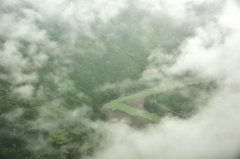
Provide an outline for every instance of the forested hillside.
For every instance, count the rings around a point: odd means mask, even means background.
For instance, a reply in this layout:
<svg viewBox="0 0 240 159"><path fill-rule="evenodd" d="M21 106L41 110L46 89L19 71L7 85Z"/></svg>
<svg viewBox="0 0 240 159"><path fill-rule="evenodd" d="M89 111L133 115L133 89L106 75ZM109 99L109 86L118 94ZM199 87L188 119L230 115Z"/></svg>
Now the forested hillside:
<svg viewBox="0 0 240 159"><path fill-rule="evenodd" d="M55 4L49 9L50 4L40 2L38 3L27 0L22 2L0 4L0 123L1 127L0 134L0 158L7 159L38 158L47 159L66 158L70 159L79 158L92 154L100 141L105 135L90 125L98 120L107 120L105 115L99 111L99 106L105 101L119 96L123 93L130 93L146 88L146 84L140 80L142 73L148 64L148 57L154 49L159 48L166 54L173 54L180 44L182 40L192 34L192 30L187 24L175 25L173 20L168 16L154 14L132 4L116 13L106 13L105 17L92 8L92 4L87 4L91 13L77 15L81 9L70 9L74 13L69 13L69 6L64 3ZM76 1L73 6L83 6ZM117 87L105 87L109 83ZM125 80L130 82L122 88ZM92 13L95 18L91 18Z"/></svg>
<svg viewBox="0 0 240 159"><path fill-rule="evenodd" d="M177 116L181 118L187 118L191 116L197 112L201 107L202 106L207 103L207 101L211 96L211 94L215 92L217 87L216 83L212 82L207 82L203 83L199 83L191 84L181 87L180 87L170 90L156 94L153 94L145 98L144 105L145 109L158 115L162 117L171 114L175 116Z"/></svg>
<svg viewBox="0 0 240 159"><path fill-rule="evenodd" d="M240 132L240 81L238 73L240 66L240 19L240 0L179 0L39 0L0 0L0 159L179 159L234 159L239 158Z"/></svg>
<svg viewBox="0 0 240 159"><path fill-rule="evenodd" d="M46 107L47 114L43 122L51 122L60 121L68 112L81 107L88 107L86 117L95 120L99 119L106 120L105 115L100 112L98 108L103 101L119 96L119 91L114 89L98 92L96 88L108 82L114 82L121 81L125 79L137 79L146 65L146 59L148 52L138 55L139 60L133 61L130 56L110 48L108 53L100 54L90 53L75 55L71 57L71 71L63 76L65 81L57 79L60 73L58 66L54 65L54 57L50 58L47 62L42 63L39 69L29 68L27 73L34 73L38 74L38 81L32 85L37 90L45 89L42 92L34 91L31 99L30 99L13 92L14 88L19 87L29 87L25 82L15 85L13 85L9 80L0 79L0 108L1 118L0 156L5 159L20 158L61 158L64 156L67 158L78 158L85 155L90 155L93 151L94 143L90 137L98 135L95 130L91 130L88 126L83 124L79 115L79 121L64 121L55 128L42 128L35 125L42 116L42 107ZM19 50L20 53L25 53L29 47L25 42L22 47L23 50ZM135 91L144 88L144 85L138 84L132 87ZM1 67L1 73L10 74L7 69ZM32 144L35 148L39 143L39 147L34 151L28 146ZM13 118L11 113L17 111L20 115ZM41 140L47 142L43 149ZM57 82L62 82L65 84L60 86ZM14 119L8 120L8 116ZM67 68L70 66L66 64L65 67ZM27 53L24 57L28 57ZM132 92L131 88L127 88ZM21 92L23 95L25 92ZM80 149L84 152L79 151Z"/></svg>

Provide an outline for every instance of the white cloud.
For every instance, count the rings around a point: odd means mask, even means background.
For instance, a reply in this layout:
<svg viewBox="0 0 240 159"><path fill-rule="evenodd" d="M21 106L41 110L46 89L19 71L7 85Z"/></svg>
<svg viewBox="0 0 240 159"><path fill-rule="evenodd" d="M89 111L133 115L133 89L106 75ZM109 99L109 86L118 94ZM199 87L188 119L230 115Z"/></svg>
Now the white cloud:
<svg viewBox="0 0 240 159"><path fill-rule="evenodd" d="M240 39L239 37L240 33L239 27L239 23L231 23L223 19L230 19L237 16L235 15L240 15L239 11L236 5L232 4L232 2L229 2L224 11L224 15L219 18L220 20L214 23L210 23L203 27L197 28L195 36L188 39L186 41L181 47L182 54L179 58L176 64L170 70L174 72L174 73L181 72L185 70L193 70L199 72L201 76L205 77L209 77L218 79L231 77L236 76L237 72L239 58L238 53L240 50L238 46ZM228 8L231 7L231 10Z"/></svg>
<svg viewBox="0 0 240 159"><path fill-rule="evenodd" d="M93 158L98 159L110 158L115 159L125 158L128 159L149 158L154 159L173 159L177 158L192 159L204 158L205 159L234 159L237 155L239 151L240 128L239 121L239 117L240 107L236 104L240 102L239 97L235 93L231 93L225 90L216 95L209 104L210 107L204 110L199 114L188 120L182 120L171 118L164 118L160 124L151 126L142 130L133 129L125 125L119 124L107 125L106 128L111 137L111 141L97 152Z"/></svg>
<svg viewBox="0 0 240 159"><path fill-rule="evenodd" d="M37 77L36 73L28 74L24 74L21 72L13 72L12 76L11 79L12 77L12 82L15 84L30 83L37 83L38 81L38 75Z"/></svg>
<svg viewBox="0 0 240 159"><path fill-rule="evenodd" d="M29 100L32 99L33 91L34 91L34 87L31 85L23 85L25 86L20 86L16 88L14 88L13 93L14 93L25 99Z"/></svg>
<svg viewBox="0 0 240 159"><path fill-rule="evenodd" d="M121 124L108 125L107 128L112 140L93 156L94 159L106 159L104 158L118 159L122 158L129 159L137 159L141 158L154 159L174 159L178 158L185 159L232 159L239 158L240 146L240 119L239 115L240 111L239 103L240 87L239 83L240 79L239 71L240 65L240 49L239 45L240 41L240 28L236 17L240 17L239 10L232 0L226 4L223 14L218 16L218 21L213 22L209 22L204 26L197 28L194 36L187 39L185 43L180 47L181 54L176 63L171 66L166 72L171 71L172 75L180 74L188 70L196 72L198 76L204 79L213 79L218 80L219 90L212 98L206 106L198 114L187 120L183 120L168 117L163 118L159 124L150 126L142 130L136 130ZM158 72L158 68L152 67L150 73L143 76L153 76L150 74L156 74L152 77L158 76L161 78L162 74ZM235 17L236 23L233 22L232 17ZM163 58L160 58L160 63Z"/></svg>
<svg viewBox="0 0 240 159"><path fill-rule="evenodd" d="M4 68L8 70L13 70L17 71L27 67L28 60L23 58L22 54L18 51L18 49L19 43L15 41L9 41L4 43L4 49L0 54L1 58L0 59L0 65Z"/></svg>
<svg viewBox="0 0 240 159"><path fill-rule="evenodd" d="M0 115L3 117L7 119L8 121L13 122L14 122L20 119L24 112L25 111L21 108L17 108L19 109L15 109L15 110L3 115Z"/></svg>
<svg viewBox="0 0 240 159"><path fill-rule="evenodd" d="M239 53L240 33L239 9L233 0L227 2L222 15L215 14L206 16L218 18L211 21L205 17L198 17L186 8L190 4L195 5L216 4L224 1L192 1L188 0L178 1L170 1L143 0L135 3L135 7L151 13L153 17L164 14L176 20L176 23L183 22L197 22L200 18L205 26L199 26L195 30L195 35L187 39L179 49L181 53L176 63L172 64L174 58L157 51L152 53L149 57L149 67L143 73L142 81L149 82L153 81L159 84L159 80L170 81L169 76L179 74L189 70L196 72L199 77L220 80L220 90L201 112L188 120L181 120L173 118L164 118L160 124L151 126L142 130L136 130L123 123L92 123L97 130L99 126L110 135L108 141L101 144L105 145L94 155L93 159L104 159L108 158L115 159L137 159L141 158L152 159L174 159L178 158L189 159L233 159L239 151L240 145L239 105L240 85L239 63L240 59ZM15 7L16 11L8 13L1 12L0 19L0 35L5 38L0 51L0 66L7 70L9 74L2 74L0 77L11 82L15 86L11 89L14 93L27 100L32 99L34 92L39 96L46 96L47 87L39 86L39 91L31 84L39 82L37 71L45 66L48 60L52 59L51 64L54 70L47 73L47 80L54 82L61 91L75 90L72 82L68 80L68 74L72 71L71 66L67 67L61 64L71 65L69 50L77 44L78 36L83 35L93 39L97 37L97 32L90 26L95 22L102 25L97 27L108 30L109 22L129 6L127 1L114 0L86 1L81 0L75 1L62 0L44 1L37 0L33 1L29 0L22 2L12 0L4 1L4 5ZM86 109L80 109L68 113L60 107L61 102L53 101L40 108L40 116L34 123L42 130L50 130L57 129L61 123L68 121L77 123L82 123L83 118L79 119L76 117L85 115ZM153 29L148 20L145 20L142 27L150 30L138 34L140 38L150 40L140 34L149 33L150 37L159 36L149 31ZM132 84L132 80L126 80L121 83L113 84L107 84L104 88L126 87ZM17 5L27 3L32 4L32 9L23 9ZM129 26L127 22L115 27L117 33L121 27L127 30ZM30 45L21 52L20 50L23 46L21 40L25 40ZM22 110L13 114L16 119L22 115ZM98 47L106 50L104 44L100 43ZM46 146L40 136L39 143ZM111 36L116 38L120 37L113 32ZM86 51L78 48L77 53ZM31 73L31 69L36 71ZM56 118L51 118L56 114ZM58 116L62 117L60 121Z"/></svg>

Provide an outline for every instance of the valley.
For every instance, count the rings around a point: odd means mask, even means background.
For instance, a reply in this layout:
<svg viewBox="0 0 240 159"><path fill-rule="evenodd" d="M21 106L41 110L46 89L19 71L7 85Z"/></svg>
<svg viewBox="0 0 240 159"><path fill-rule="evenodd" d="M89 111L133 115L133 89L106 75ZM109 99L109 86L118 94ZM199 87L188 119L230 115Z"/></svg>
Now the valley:
<svg viewBox="0 0 240 159"><path fill-rule="evenodd" d="M129 122L131 126L132 125L142 126L149 123L158 123L160 120L159 116L158 116L154 113L150 113L144 109L144 100L147 96L158 93L164 91L176 88L177 87L182 87L185 85L177 82L173 84L167 84L161 88L152 88L141 91L127 96L123 96L116 99L112 100L102 106L101 111L109 118L111 118L120 120L125 118L130 121Z"/></svg>

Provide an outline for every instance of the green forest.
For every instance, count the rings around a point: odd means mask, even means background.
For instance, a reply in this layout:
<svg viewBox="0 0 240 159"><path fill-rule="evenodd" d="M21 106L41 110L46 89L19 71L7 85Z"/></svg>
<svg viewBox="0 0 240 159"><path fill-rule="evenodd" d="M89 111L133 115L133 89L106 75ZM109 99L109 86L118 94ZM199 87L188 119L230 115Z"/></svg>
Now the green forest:
<svg viewBox="0 0 240 159"><path fill-rule="evenodd" d="M150 112L155 113L161 117L168 115L172 115L177 116L181 118L187 118L193 115L198 112L198 110L202 108L200 107L207 103L208 100L217 88L217 86L215 82L199 82L201 83L188 84L182 87L178 87L174 89L162 92L155 94L153 94L145 98L144 103L144 108Z"/></svg>
<svg viewBox="0 0 240 159"><path fill-rule="evenodd" d="M154 0L0 0L0 159L179 159L240 159L240 119L239 115L240 111L240 76L238 72L240 65L240 19L240 0L201 0L197 1L189 0L174 1Z"/></svg>
<svg viewBox="0 0 240 159"><path fill-rule="evenodd" d="M124 78L133 79L133 80L139 78L141 72L146 65L146 59L147 53L137 55L139 59L132 60L128 55L126 55L110 48L109 55L104 54L102 57L90 54L73 57L74 62L73 63L74 71L67 75L66 79L72 82L74 90L61 90L57 84L53 80L48 77L48 74L56 74L55 70L59 69L52 66L53 60L43 64L42 68L37 71L39 78L39 85L38 83L34 86L48 88L43 98L36 94L35 98L31 100L22 99L11 93L12 84L4 80L0 80L0 113L2 114L0 117L1 129L5 131L0 131L0 143L1 151L0 156L5 159L20 158L61 158L64 156L69 159L76 158L80 156L89 155L93 153L93 148L95 143L91 143L90 134L94 135L98 135L98 133L82 125L81 121L76 121L76 123L63 123L55 130L42 130L42 129L26 123L35 122L39 117L39 110L44 105L49 105L49 101L53 101L56 99L61 99L61 101L51 104L56 105L54 109L49 111L47 117L53 120L58 120L66 112L81 107L90 107L88 117L92 120L106 120L106 116L99 111L99 107L101 103L109 99L119 96L120 92L116 89L110 89L99 92L94 89L108 82L115 82L123 80ZM26 149L25 148L27 144L23 136L27 136L37 143L40 138L45 138L48 142L47 146L42 150L37 150L34 154ZM23 112L19 121L8 121L5 115L17 109ZM134 92L147 87L142 84L136 84L127 88L126 92ZM78 149L84 149L84 153L80 153ZM28 44L25 44L24 49L28 49ZM4 68L1 67L1 71L5 71ZM72 146L68 145L74 143Z"/></svg>
<svg viewBox="0 0 240 159"><path fill-rule="evenodd" d="M177 49L180 45L182 40L192 34L192 28L186 24L173 25L174 21L166 15L156 15L132 5L124 9L106 23L99 17L89 22L83 18L78 18L74 15L68 18L64 17L60 11L55 14L46 8L37 8L41 5L34 5L28 1L17 4L0 5L0 105L0 158L5 159L76 159L92 155L99 144L105 138L106 134L100 130L93 128L90 123L94 123L98 121L107 121L108 119L99 109L104 102L118 97L122 95L140 91L148 87L146 83L140 81L143 72L149 64L149 56L154 49L159 48L165 54L175 55ZM131 82L124 87L116 85L126 80ZM114 87L103 87L108 84ZM152 112L153 108L148 110Z"/></svg>

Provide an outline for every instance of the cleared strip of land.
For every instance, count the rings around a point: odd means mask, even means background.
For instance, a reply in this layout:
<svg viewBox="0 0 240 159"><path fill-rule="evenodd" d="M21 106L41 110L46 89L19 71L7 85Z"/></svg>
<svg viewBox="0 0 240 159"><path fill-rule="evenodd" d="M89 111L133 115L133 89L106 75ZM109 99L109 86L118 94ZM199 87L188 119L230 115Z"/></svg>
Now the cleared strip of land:
<svg viewBox="0 0 240 159"><path fill-rule="evenodd" d="M147 111L135 108L124 103L122 102L124 101L112 101L104 105L103 109L108 109L113 111L117 110L128 114L132 116L139 116L147 119L154 122L159 122L160 119L159 118L156 114L150 113Z"/></svg>
<svg viewBox="0 0 240 159"><path fill-rule="evenodd" d="M120 111L127 114L131 116L135 116L144 118L149 120L153 122L159 122L160 120L159 116L153 113L149 113L149 112L142 109L139 109L133 105L131 106L126 104L129 100L147 96L153 94L158 93L158 92L167 90L172 89L179 86L180 87L185 85L183 84L175 83L177 84L165 85L163 87L155 89L153 88L144 90L140 92L136 93L126 96L121 97L117 99L111 101L107 103L103 106L103 109L105 109L113 111ZM143 104L142 102L141 104Z"/></svg>

